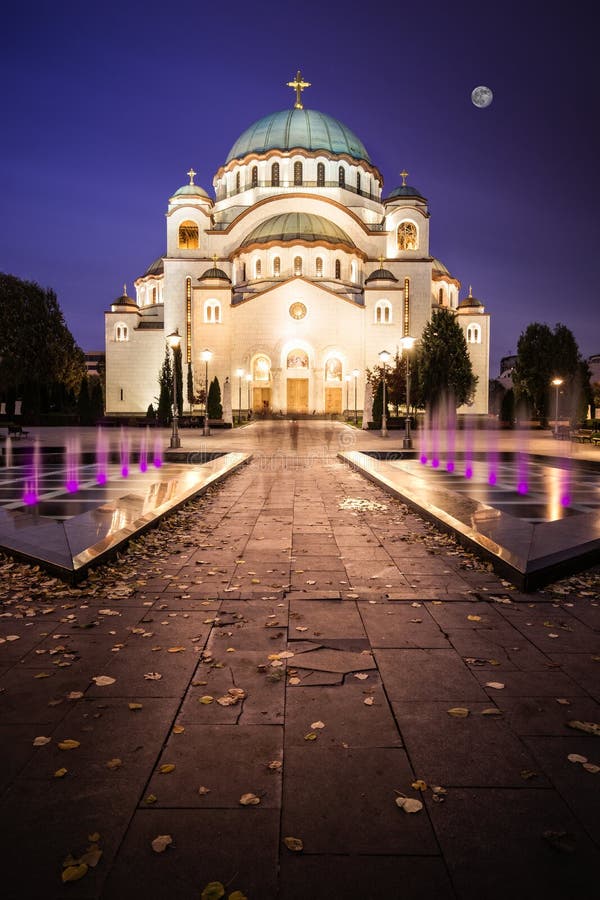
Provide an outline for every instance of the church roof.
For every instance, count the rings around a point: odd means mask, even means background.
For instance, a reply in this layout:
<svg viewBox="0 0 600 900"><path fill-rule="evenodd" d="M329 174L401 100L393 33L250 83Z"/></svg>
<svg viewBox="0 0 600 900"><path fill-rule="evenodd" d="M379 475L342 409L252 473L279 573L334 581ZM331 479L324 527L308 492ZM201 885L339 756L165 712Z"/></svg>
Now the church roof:
<svg viewBox="0 0 600 900"><path fill-rule="evenodd" d="M153 275L160 275L164 273L164 261L163 257L159 257L149 266L142 277Z"/></svg>
<svg viewBox="0 0 600 900"><path fill-rule="evenodd" d="M205 271L198 279L200 281L211 279L224 280L231 284L231 280L227 274L221 269L215 266L213 266Z"/></svg>
<svg viewBox="0 0 600 900"><path fill-rule="evenodd" d="M414 198L424 200L425 199L419 190L409 185L401 185L392 190L384 202L394 199L408 198L409 199Z"/></svg>
<svg viewBox="0 0 600 900"><path fill-rule="evenodd" d="M481 301L476 298L472 296L472 289L470 285L469 290L469 294L466 298L459 302L457 309L463 309L483 307L484 305Z"/></svg>
<svg viewBox="0 0 600 900"><path fill-rule="evenodd" d="M433 258L432 271L441 274L450 276L450 273L446 266L437 258Z"/></svg>
<svg viewBox="0 0 600 900"><path fill-rule="evenodd" d="M316 214L298 213L285 213L267 219L251 231L242 242L241 248L255 243L284 242L291 242L295 240L301 240L310 242L323 241L337 244L341 243L351 247L355 246L350 237L338 226L332 222Z"/></svg>
<svg viewBox="0 0 600 900"><path fill-rule="evenodd" d="M234 144L229 153L226 162L236 159L240 159L251 153L261 153L275 149L286 151L296 148L302 148L310 151L325 150L333 154L346 154L356 159L371 162L364 144L353 132L337 119L315 110L293 108L275 112L258 120L243 132Z"/></svg>
<svg viewBox="0 0 600 900"><path fill-rule="evenodd" d="M210 199L209 195L204 189L197 185L188 183L182 186L173 194L171 199L178 197L200 197L204 199Z"/></svg>
<svg viewBox="0 0 600 900"><path fill-rule="evenodd" d="M387 269L380 268L373 271L365 280L365 284L377 280L385 280L398 281L398 279Z"/></svg>
<svg viewBox="0 0 600 900"><path fill-rule="evenodd" d="M124 285L124 290L122 295L114 300L112 305L122 307L133 307L137 309L137 304L135 300L127 295L126 288Z"/></svg>

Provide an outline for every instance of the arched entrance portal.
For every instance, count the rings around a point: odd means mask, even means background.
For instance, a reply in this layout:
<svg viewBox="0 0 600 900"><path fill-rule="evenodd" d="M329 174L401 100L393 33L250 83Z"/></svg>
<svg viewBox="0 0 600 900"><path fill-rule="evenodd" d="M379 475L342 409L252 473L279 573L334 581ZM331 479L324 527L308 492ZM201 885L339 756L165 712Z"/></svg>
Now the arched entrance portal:
<svg viewBox="0 0 600 900"><path fill-rule="evenodd" d="M271 405L271 366L269 358L263 354L259 354L254 359L252 365L252 409L255 414L265 414L269 412Z"/></svg>
<svg viewBox="0 0 600 900"><path fill-rule="evenodd" d="M288 414L308 414L309 388L309 359L308 354L303 348L294 348L288 352L286 360L286 371L287 375L286 382L286 404Z"/></svg>

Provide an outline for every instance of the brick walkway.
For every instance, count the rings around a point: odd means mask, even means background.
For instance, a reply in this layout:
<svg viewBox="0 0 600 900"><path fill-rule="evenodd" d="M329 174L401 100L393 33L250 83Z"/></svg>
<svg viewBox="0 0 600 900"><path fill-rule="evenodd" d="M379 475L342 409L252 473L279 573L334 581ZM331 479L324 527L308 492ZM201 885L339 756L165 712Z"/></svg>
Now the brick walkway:
<svg viewBox="0 0 600 900"><path fill-rule="evenodd" d="M533 595L522 596L404 507L334 459L348 431L331 423L262 423L243 438L255 448L255 460L212 493L188 505L75 590L7 560L2 568L0 643L0 814L4 900L71 898L196 900L211 880L255 900L422 898L562 898L576 896L597 882L600 835L598 804L600 749L595 736L567 726L568 721L600 723L599 575L587 574ZM95 843L103 854L79 881L61 886L62 864L70 852L76 861ZM409 815L394 802L403 795L423 801L423 809ZM173 843L159 854L150 847L158 835L171 835ZM302 853L285 846L289 836L303 841ZM255 794L260 804L240 805L243 794ZM80 742L74 749L59 749L65 739ZM34 748L37 736L52 740ZM96 684L99 675L115 681Z"/></svg>

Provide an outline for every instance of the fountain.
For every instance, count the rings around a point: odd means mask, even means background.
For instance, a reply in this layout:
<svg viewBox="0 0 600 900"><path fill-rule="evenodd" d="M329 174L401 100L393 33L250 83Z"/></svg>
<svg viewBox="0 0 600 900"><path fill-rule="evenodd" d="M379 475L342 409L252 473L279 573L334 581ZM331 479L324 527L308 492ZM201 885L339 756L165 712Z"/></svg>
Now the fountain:
<svg viewBox="0 0 600 900"><path fill-rule="evenodd" d="M31 458L27 467L27 471L23 496L23 503L28 506L36 505L39 501L39 477L41 466L41 458L39 441L36 437Z"/></svg>
<svg viewBox="0 0 600 900"><path fill-rule="evenodd" d="M81 448L80 447L80 441L78 437L71 437L67 439L65 452L66 479L65 484L66 490L70 493L74 493L78 491L79 487L79 469Z"/></svg>
<svg viewBox="0 0 600 900"><path fill-rule="evenodd" d="M129 474L130 452L130 441L129 436L122 427L121 429L119 443L119 449L121 473L122 477L126 478Z"/></svg>
<svg viewBox="0 0 600 900"><path fill-rule="evenodd" d="M108 475L108 465L109 451L108 440L101 427L98 426L96 438L96 483L103 486L107 481Z"/></svg>
<svg viewBox="0 0 600 900"><path fill-rule="evenodd" d="M154 439L153 452L153 464L155 468L161 468L163 461L163 450L161 438L159 434L157 434Z"/></svg>
<svg viewBox="0 0 600 900"><path fill-rule="evenodd" d="M146 472L148 468L148 464L147 460L148 454L148 447L150 434L149 427L146 427L145 431L140 440L139 463L139 468L140 472Z"/></svg>

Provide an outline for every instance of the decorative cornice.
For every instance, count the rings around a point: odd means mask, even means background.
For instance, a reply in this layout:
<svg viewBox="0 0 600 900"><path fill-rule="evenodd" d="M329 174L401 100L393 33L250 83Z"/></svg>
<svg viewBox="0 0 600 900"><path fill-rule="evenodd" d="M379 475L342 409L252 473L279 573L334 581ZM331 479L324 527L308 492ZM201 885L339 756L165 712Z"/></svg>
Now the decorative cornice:
<svg viewBox="0 0 600 900"><path fill-rule="evenodd" d="M274 148L262 153L252 152L243 157L234 159L225 165L220 167L213 179L213 184L226 173L233 170L237 165L247 165L255 161L266 161L275 156L279 158L289 159L293 156L302 156L306 158L313 158L324 157L333 161L341 159L352 165L359 166L374 176L383 190L383 177L378 168L364 160L353 157L346 153L334 153L325 149L313 150L298 147L286 151Z"/></svg>

